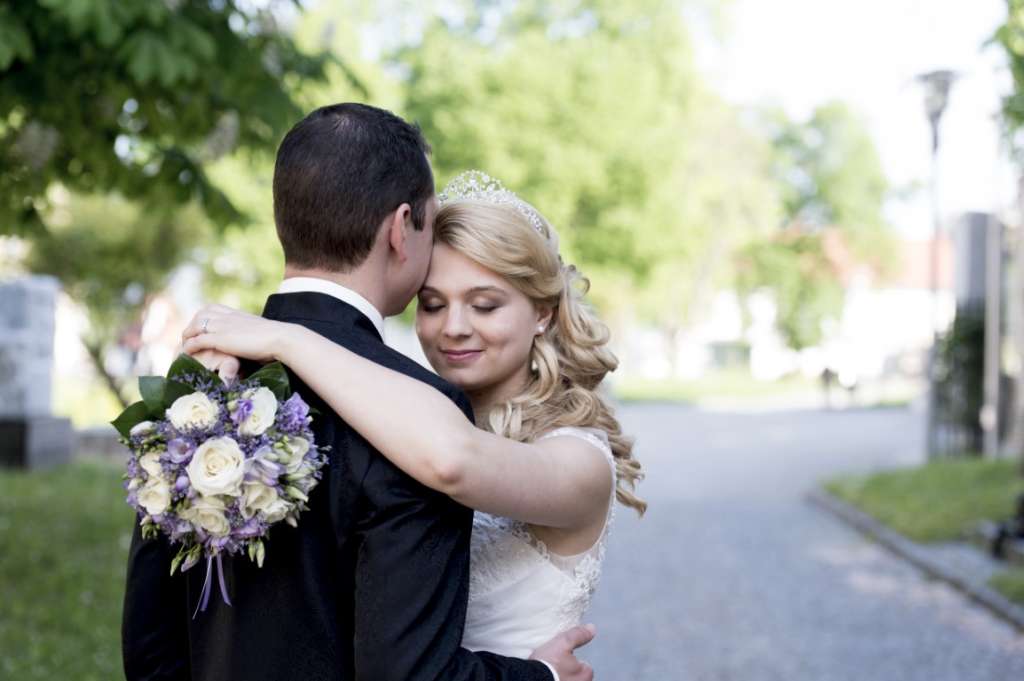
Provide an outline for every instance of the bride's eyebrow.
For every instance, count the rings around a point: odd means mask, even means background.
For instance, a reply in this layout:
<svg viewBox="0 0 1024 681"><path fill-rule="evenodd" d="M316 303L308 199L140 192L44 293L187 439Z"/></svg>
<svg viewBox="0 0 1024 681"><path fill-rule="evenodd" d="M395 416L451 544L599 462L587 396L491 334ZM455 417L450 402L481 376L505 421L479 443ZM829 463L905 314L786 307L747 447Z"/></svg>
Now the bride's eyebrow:
<svg viewBox="0 0 1024 681"><path fill-rule="evenodd" d="M507 294L504 290L496 286L488 285L481 286L477 286L472 288L467 291L467 294L484 293L497 293L503 295Z"/></svg>

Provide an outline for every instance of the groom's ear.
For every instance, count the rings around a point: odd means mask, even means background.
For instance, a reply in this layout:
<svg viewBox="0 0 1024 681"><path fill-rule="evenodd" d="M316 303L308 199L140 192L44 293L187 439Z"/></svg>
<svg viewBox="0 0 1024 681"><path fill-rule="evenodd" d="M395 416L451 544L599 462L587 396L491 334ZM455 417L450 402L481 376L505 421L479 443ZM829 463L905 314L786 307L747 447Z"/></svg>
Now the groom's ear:
<svg viewBox="0 0 1024 681"><path fill-rule="evenodd" d="M390 249L394 252L400 262L404 263L408 259L407 242L406 236L407 230L412 228L412 209L408 203L403 203L385 218L385 228Z"/></svg>

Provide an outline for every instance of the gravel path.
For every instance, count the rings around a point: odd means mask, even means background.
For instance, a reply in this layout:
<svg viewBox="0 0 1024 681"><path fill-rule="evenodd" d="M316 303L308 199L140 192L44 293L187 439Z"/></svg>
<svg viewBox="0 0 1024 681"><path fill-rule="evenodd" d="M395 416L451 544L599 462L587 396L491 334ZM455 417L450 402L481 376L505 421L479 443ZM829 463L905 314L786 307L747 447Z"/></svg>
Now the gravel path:
<svg viewBox="0 0 1024 681"><path fill-rule="evenodd" d="M598 623L599 639L583 650L600 681L891 681L1019 681L1024 679L1024 637L946 585L925 579L920 572L806 503L802 495L818 481L839 473L913 464L921 459L921 415L910 410L808 411L748 413L709 413L675 405L626 406L619 411L627 431L638 436L638 454L649 472L641 492L652 505L643 521L620 506L601 584L588 620Z"/></svg>

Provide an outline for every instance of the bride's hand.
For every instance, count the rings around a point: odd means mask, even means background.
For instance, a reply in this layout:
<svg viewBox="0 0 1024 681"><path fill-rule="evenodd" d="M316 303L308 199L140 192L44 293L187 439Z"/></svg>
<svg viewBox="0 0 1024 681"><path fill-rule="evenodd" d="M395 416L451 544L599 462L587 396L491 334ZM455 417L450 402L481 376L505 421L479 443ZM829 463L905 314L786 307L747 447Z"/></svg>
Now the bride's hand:
<svg viewBox="0 0 1024 681"><path fill-rule="evenodd" d="M186 353L192 355L211 350L227 355L258 361L271 361L281 359L285 341L296 325L266 319L221 305L210 304L202 307L194 316L182 333L183 348Z"/></svg>

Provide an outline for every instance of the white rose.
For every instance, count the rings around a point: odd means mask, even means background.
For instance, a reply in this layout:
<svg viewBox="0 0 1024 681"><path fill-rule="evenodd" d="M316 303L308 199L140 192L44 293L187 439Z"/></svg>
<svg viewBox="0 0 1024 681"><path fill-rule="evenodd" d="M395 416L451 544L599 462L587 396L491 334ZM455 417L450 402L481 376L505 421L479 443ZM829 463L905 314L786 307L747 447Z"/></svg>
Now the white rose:
<svg viewBox="0 0 1024 681"><path fill-rule="evenodd" d="M166 416L176 428L180 430L188 428L207 428L215 424L220 408L203 393L198 391L191 394L180 397L166 411Z"/></svg>
<svg viewBox="0 0 1024 681"><path fill-rule="evenodd" d="M289 458L286 467L286 471L290 474L295 473L304 462L304 458L310 448L310 443L305 438L299 437L289 437L285 443L285 447L289 453Z"/></svg>
<svg viewBox="0 0 1024 681"><path fill-rule="evenodd" d="M263 511L279 499L276 489L259 482L253 482L251 483L246 483L243 487L242 501L240 510L244 518L249 519L259 511Z"/></svg>
<svg viewBox="0 0 1024 681"><path fill-rule="evenodd" d="M230 525L225 516L225 504L215 497L200 497L193 500L190 506L179 513L179 517L215 536L227 535L230 531Z"/></svg>
<svg viewBox="0 0 1024 681"><path fill-rule="evenodd" d="M132 427L129 432L129 436L139 436L147 434L154 430L154 422L146 420L139 423Z"/></svg>
<svg viewBox="0 0 1024 681"><path fill-rule="evenodd" d="M186 469L189 478L194 489L204 496L223 494L237 497L241 491L241 484L244 474L244 455L237 442L229 437L218 437L206 441L198 447Z"/></svg>
<svg viewBox="0 0 1024 681"><path fill-rule="evenodd" d="M143 470L152 477L157 477L161 476L163 471L159 459L159 454L155 452L148 452L139 458L139 463Z"/></svg>
<svg viewBox="0 0 1024 681"><path fill-rule="evenodd" d="M239 425L238 430L240 434L250 436L260 435L273 425L278 407L278 402L273 392L264 386L252 391L248 391L244 397L252 402L252 411L244 421Z"/></svg>
<svg viewBox="0 0 1024 681"><path fill-rule="evenodd" d="M292 504L279 497L263 509L264 517L268 523L274 523L279 521L285 517L292 508Z"/></svg>
<svg viewBox="0 0 1024 681"><path fill-rule="evenodd" d="M146 484L142 488L137 495L138 503L151 515L158 515L163 513L169 508L171 501L171 490L166 481L158 477L152 479Z"/></svg>

